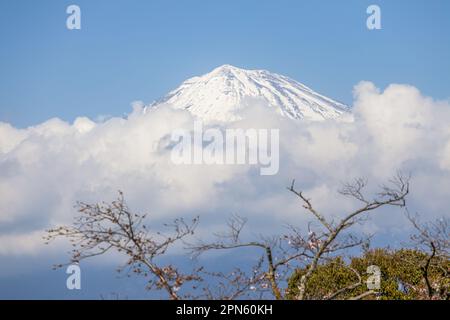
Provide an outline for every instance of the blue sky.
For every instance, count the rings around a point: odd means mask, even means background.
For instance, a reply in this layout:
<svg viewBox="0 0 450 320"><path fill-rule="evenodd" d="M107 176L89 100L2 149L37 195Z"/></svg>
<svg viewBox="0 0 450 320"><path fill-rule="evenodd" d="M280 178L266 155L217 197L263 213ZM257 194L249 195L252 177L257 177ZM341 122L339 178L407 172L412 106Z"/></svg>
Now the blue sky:
<svg viewBox="0 0 450 320"><path fill-rule="evenodd" d="M2 1L0 7L0 120L21 127L37 124L52 117L58 117L70 121L81 115L93 118L103 115L120 115L129 111L130 101L141 100L148 103L162 96L188 77L205 73L217 66L226 63L245 68L261 68L289 76L332 98L352 104L352 87L361 80L370 80L382 88L390 83L407 83L418 87L424 94L439 99L448 99L450 90L450 42L448 38L450 27L450 2L444 0L422 1L381 1L349 0L344 2L332 1L148 1L137 0L55 1ZM82 9L82 30L70 31L65 28L66 7L74 2ZM382 9L382 31L369 31L366 27L366 7L374 2Z"/></svg>

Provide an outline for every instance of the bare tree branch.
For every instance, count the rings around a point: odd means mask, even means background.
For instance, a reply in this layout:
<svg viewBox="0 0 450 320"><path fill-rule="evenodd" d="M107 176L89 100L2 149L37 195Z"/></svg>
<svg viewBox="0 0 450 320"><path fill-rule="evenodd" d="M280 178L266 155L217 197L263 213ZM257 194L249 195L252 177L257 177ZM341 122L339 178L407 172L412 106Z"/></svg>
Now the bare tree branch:
<svg viewBox="0 0 450 320"><path fill-rule="evenodd" d="M413 216L406 207L406 216L418 233L418 234L412 236L411 239L418 249L425 248L426 256L422 265L421 266L422 276L426 286L428 296L431 300L437 295L443 299L449 298L449 292L448 283L438 284L437 288L434 287L430 278L431 268L439 268L446 275L448 275L448 270L443 269L440 263L440 261L449 259L449 238L450 230L448 220L447 218L442 218L431 224L420 224L417 215Z"/></svg>
<svg viewBox="0 0 450 320"><path fill-rule="evenodd" d="M171 299L179 299L178 292L183 283L200 280L195 274L183 274L176 268L171 265L161 266L155 261L157 257L164 255L170 247L193 233L198 223L198 218L194 218L189 224L182 219L177 219L172 223L166 226L174 230L171 235L156 233L151 234L144 222L146 215L133 214L127 207L122 192L119 192L119 198L110 204L103 203L95 204L78 203L77 207L80 215L76 217L73 226L63 226L48 230L46 238L47 242L60 237L68 238L74 248L71 252L71 263L78 262L85 259L104 254L112 250L125 254L128 258L126 264L117 270L121 271L126 268L134 274L141 274L145 276L152 275L153 279L149 280L149 287L154 287L166 290ZM60 267L64 265L56 265Z"/></svg>
<svg viewBox="0 0 450 320"><path fill-rule="evenodd" d="M349 300L360 300L370 295L372 295L376 294L376 292L372 290L369 290L355 297L350 298Z"/></svg>
<svg viewBox="0 0 450 320"><path fill-rule="evenodd" d="M367 182L361 179L356 179L353 184L347 184L341 192L341 194L352 197L364 203L364 206L352 212L346 216L335 226L328 222L323 215L319 214L317 210L313 208L311 202L305 197L301 191L295 191L295 182L294 180L289 190L300 198L305 203L303 207L313 214L326 228L328 231L324 233L325 240L318 243L318 248L305 274L301 278L298 287L299 293L297 298L300 300L304 299L308 280L316 270L319 262L322 258L329 250L333 243L341 232L354 224L360 215L387 205L394 206L405 206L405 199L409 191L409 179L398 173L397 176L391 180L391 186L382 186L381 190L378 194L378 197L370 201L364 197L362 191Z"/></svg>
<svg viewBox="0 0 450 320"><path fill-rule="evenodd" d="M362 285L362 279L358 271L353 268L349 267L349 268L357 277L358 281L354 283L340 289L326 297L325 296L325 300L332 300L339 296L340 295L348 291L355 289L360 286Z"/></svg>

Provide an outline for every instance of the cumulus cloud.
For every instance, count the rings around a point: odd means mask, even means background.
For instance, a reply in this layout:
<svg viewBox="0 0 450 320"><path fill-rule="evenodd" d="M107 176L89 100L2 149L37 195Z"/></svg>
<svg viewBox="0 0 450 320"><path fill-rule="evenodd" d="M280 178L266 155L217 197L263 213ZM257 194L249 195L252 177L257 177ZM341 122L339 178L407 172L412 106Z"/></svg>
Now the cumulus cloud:
<svg viewBox="0 0 450 320"><path fill-rule="evenodd" d="M44 234L40 231L33 231L25 233L22 234L12 233L0 235L0 255L24 255L22 254L31 255L36 255L40 250L42 245L41 241Z"/></svg>
<svg viewBox="0 0 450 320"><path fill-rule="evenodd" d="M367 177L374 189L400 168L413 173L411 203L417 211L430 218L445 214L449 203L447 192L450 188L450 103L423 96L416 88L405 85L392 85L382 91L369 82L362 82L355 87L353 114L343 119L318 122L294 121L280 117L257 101L251 102L243 119L228 125L233 128L280 129L280 172L273 176L260 176L258 167L246 165L174 165L171 161L171 133L177 129L192 130L194 119L190 113L163 105L145 110L141 103L133 103L133 111L125 118L112 118L97 122L80 116L71 124L58 119L52 119L33 127L18 129L6 123L0 123L0 255L27 253L45 248L36 236L49 227L63 223L70 223L75 213L73 206L78 200L92 202L113 200L118 189L124 191L129 204L136 210L149 212L155 221L181 216L200 214L206 218L206 224L222 224L228 214L237 213L254 219L259 231L272 230L273 223L293 223L300 225L308 219L295 198L290 195L285 188L293 178L326 214L338 215L356 205L339 196L337 191L342 183L356 177ZM404 221L399 213L394 214L386 212L374 219L367 228L371 230L402 229Z"/></svg>

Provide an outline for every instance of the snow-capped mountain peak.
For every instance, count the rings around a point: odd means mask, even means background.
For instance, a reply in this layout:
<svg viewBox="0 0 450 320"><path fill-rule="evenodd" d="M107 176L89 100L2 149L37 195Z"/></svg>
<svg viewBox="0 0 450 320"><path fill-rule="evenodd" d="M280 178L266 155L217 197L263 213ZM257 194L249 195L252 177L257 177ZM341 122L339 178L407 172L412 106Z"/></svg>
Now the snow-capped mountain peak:
<svg viewBox="0 0 450 320"><path fill-rule="evenodd" d="M262 99L269 106L275 108L278 113L293 119L321 120L339 117L343 113L349 110L347 106L317 93L304 85L287 77L263 70L247 70L228 65L223 65L204 75L191 78L185 81L176 89L159 101L153 104L166 103L171 105L175 108L188 110L196 116L205 121L231 121L239 119L238 111L245 107L245 99L249 97Z"/></svg>

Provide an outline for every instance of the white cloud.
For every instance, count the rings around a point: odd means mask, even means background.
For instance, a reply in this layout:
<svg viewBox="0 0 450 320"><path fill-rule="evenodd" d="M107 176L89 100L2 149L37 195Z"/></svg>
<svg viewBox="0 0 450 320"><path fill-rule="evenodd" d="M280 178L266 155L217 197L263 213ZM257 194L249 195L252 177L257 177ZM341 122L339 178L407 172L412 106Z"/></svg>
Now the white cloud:
<svg viewBox="0 0 450 320"><path fill-rule="evenodd" d="M0 255L24 255L22 254L30 255L34 255L38 254L41 249L42 245L42 238L45 234L44 230L38 230L27 233L19 234L15 233L3 235L0 235Z"/></svg>
<svg viewBox="0 0 450 320"><path fill-rule="evenodd" d="M56 224L70 222L75 212L73 205L77 200L92 201L111 200L119 189L124 191L128 202L138 211L149 211L156 220L200 213L211 218L208 223L222 224L230 213L238 213L256 219L260 225L271 231L274 221L302 224L307 216L297 201L285 188L294 177L321 210L329 214L341 214L355 205L336 194L341 182L360 176L367 177L374 187L384 181L398 169L404 169L413 173L411 204L426 217L448 214L450 179L450 105L424 96L414 87L403 85L392 85L382 92L369 82L363 82L355 87L355 95L353 121L297 122L277 116L268 108L261 108L258 101L253 102L255 107L245 109L246 119L231 125L242 128L280 128L280 173L266 178L259 175L259 169L250 166L216 165L197 165L175 166L170 161L170 133L176 129L192 130L194 120L188 112L174 110L166 105L144 112L140 103L133 103L133 111L127 119L113 118L97 123L85 118L77 118L72 125L56 118L26 129L17 129L6 123L0 123L0 244L0 255L22 252L26 254L43 248L35 236L42 230ZM374 219L369 230L384 230L398 227L403 223L401 218L387 219L382 214L383 219Z"/></svg>

